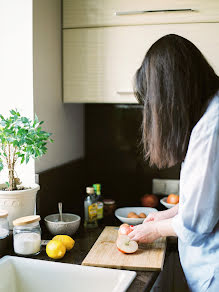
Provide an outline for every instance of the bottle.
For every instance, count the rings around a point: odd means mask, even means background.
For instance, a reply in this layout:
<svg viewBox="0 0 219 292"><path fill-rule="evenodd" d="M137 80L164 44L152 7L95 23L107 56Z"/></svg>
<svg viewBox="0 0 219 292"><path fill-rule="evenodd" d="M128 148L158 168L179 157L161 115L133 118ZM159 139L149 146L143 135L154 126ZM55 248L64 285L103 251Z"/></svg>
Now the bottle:
<svg viewBox="0 0 219 292"><path fill-rule="evenodd" d="M99 223L102 223L103 221L103 199L101 195L101 184L94 184L93 186L95 190L97 205L97 219Z"/></svg>
<svg viewBox="0 0 219 292"><path fill-rule="evenodd" d="M94 228L98 226L97 221L97 204L96 199L95 192L93 187L87 187L86 190L87 195L84 201L85 220L84 225L85 227L90 228Z"/></svg>

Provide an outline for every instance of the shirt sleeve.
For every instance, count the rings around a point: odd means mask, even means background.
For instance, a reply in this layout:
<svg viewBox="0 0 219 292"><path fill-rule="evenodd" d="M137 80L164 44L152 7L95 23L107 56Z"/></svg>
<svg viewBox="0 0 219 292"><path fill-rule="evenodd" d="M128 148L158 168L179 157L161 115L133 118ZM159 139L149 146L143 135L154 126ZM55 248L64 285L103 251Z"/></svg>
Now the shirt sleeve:
<svg viewBox="0 0 219 292"><path fill-rule="evenodd" d="M187 153L184 164L182 167L180 179L180 201L178 215L175 216L172 221L172 226L175 232L182 241L190 245L197 246L202 245L210 233L213 233L219 219L219 135L218 118L215 123L208 124L205 128L201 128L194 132L191 136Z"/></svg>

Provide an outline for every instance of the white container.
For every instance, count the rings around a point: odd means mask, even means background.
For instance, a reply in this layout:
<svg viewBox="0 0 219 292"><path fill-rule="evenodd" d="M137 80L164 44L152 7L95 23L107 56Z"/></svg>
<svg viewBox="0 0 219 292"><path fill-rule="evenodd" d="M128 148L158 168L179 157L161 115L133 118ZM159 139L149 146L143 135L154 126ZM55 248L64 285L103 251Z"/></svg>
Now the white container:
<svg viewBox="0 0 219 292"><path fill-rule="evenodd" d="M15 257L7 256L0 259L0 288L1 292L31 292L46 292L50 291L55 292L69 291L80 292L125 292L135 277L137 272L131 271L94 267L83 266L74 264L70 264L34 259L30 259L22 257Z"/></svg>
<svg viewBox="0 0 219 292"><path fill-rule="evenodd" d="M29 216L20 218L13 221L14 226L13 231L13 236L14 252L19 255L26 256L30 256L35 255L39 253L41 248L41 231L39 223L40 219L40 216L36 215L37 216Z"/></svg>
<svg viewBox="0 0 219 292"><path fill-rule="evenodd" d="M35 184L29 189L21 190L7 191L3 191L2 188L6 186L4 184L0 185L0 209L2 209L7 210L9 215L8 214L9 227L11 231L13 228L13 221L18 218L35 214L36 196L37 192L40 188L39 184Z"/></svg>
<svg viewBox="0 0 219 292"><path fill-rule="evenodd" d="M157 212L157 209L149 207L122 207L124 208L120 208L115 211L115 215L121 222L126 223L132 225L137 225L143 223L143 221L146 219L144 218L128 218L127 215L131 212L135 212L136 214L145 213L147 217L149 213Z"/></svg>

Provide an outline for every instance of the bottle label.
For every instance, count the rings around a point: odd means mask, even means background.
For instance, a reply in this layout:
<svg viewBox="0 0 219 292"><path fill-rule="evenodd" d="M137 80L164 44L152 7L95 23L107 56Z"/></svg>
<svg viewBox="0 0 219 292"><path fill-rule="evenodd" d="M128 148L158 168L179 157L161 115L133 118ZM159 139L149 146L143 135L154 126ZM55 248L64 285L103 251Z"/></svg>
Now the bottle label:
<svg viewBox="0 0 219 292"><path fill-rule="evenodd" d="M95 203L93 204L92 204L88 207L88 211L89 221L95 221L93 220L97 219L97 204Z"/></svg>
<svg viewBox="0 0 219 292"><path fill-rule="evenodd" d="M103 203L102 202L98 202L97 205L97 218L98 220L103 218Z"/></svg>

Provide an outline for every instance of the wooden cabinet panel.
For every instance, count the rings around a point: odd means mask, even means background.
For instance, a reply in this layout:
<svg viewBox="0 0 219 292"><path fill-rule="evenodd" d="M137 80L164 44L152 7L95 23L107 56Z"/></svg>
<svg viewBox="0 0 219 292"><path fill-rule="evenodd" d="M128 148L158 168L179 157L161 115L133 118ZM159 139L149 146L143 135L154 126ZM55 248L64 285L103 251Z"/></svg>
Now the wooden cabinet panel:
<svg viewBox="0 0 219 292"><path fill-rule="evenodd" d="M217 73L219 73L219 40L217 36L219 29L219 23L205 23L201 24L187 24L130 26L80 29L68 29L64 30L63 39L64 43L63 52L64 92L64 102L94 102L117 103L136 103L132 90L132 83L133 77L138 67L139 67L146 52L153 43L162 36L171 33L179 34L189 39L200 49Z"/></svg>
<svg viewBox="0 0 219 292"><path fill-rule="evenodd" d="M63 28L86 27L112 26L125 25L148 24L175 23L207 22L219 22L219 0L151 0L147 1L143 0L63 0ZM168 11L171 10L178 10L180 9L190 9L195 11ZM128 12L128 15L116 15L116 12ZM154 11L161 10L161 12L156 12Z"/></svg>

